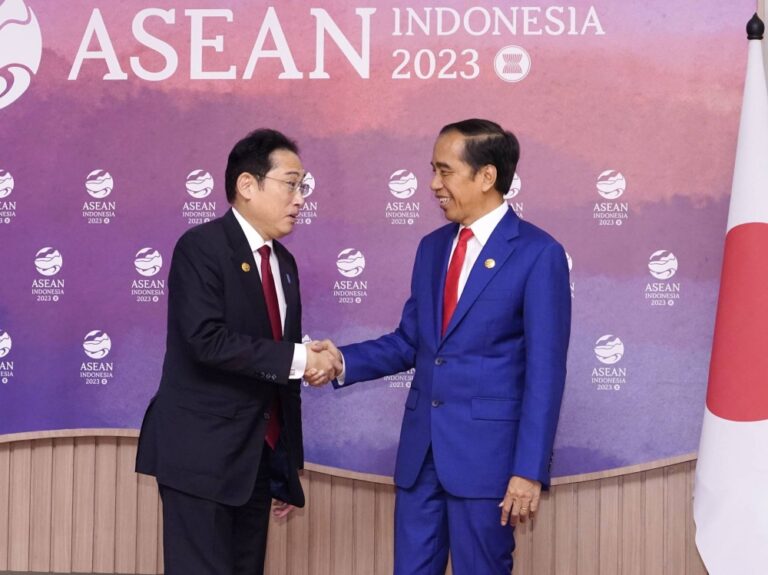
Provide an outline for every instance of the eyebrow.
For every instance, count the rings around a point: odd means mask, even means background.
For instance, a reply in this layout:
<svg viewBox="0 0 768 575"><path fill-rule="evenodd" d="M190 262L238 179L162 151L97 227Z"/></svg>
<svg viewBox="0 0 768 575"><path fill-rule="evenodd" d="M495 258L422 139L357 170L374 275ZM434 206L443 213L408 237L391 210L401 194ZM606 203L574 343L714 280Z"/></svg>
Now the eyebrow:
<svg viewBox="0 0 768 575"><path fill-rule="evenodd" d="M450 165L444 162L430 162L430 165L434 168L446 168L451 169Z"/></svg>

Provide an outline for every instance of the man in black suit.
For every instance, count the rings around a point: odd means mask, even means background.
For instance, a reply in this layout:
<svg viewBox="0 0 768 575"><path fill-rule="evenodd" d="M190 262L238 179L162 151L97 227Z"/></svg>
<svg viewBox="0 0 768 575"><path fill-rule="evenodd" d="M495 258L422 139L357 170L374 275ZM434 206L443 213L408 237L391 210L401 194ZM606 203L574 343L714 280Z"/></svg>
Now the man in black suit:
<svg viewBox="0 0 768 575"><path fill-rule="evenodd" d="M276 498L274 515L284 517L293 506L304 506L304 496L297 472L303 465L300 399L300 380L303 374L315 384L335 376L342 366L329 352L316 352L301 344L301 309L298 272L294 257L276 240L291 232L303 202L304 172L296 144L277 131L264 129L255 131L236 144L228 158L225 181L227 198L233 208L220 218L187 231L175 246L169 277L167 341L161 383L146 412L139 440L136 471L156 476L163 504L165 575L247 575L263 573L271 498Z"/></svg>

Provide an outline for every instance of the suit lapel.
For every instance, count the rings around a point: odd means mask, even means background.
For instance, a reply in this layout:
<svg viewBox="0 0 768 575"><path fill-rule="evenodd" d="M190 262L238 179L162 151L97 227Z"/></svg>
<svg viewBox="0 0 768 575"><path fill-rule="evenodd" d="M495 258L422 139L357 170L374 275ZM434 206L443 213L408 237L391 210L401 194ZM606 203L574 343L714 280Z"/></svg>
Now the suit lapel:
<svg viewBox="0 0 768 575"><path fill-rule="evenodd" d="M261 263L256 261L243 231L231 210L224 217L225 230L232 250L230 263L235 269L242 283L245 298L252 307L261 324L262 332L271 333L265 299L259 273L257 266Z"/></svg>
<svg viewBox="0 0 768 575"><path fill-rule="evenodd" d="M459 224L445 226L443 237L436 242L436 253L434 258L432 258L433 264L432 277L436 279L433 283L434 332L435 342L440 343L442 336L443 297L445 286L446 276L450 258L453 241L458 233Z"/></svg>
<svg viewBox="0 0 768 575"><path fill-rule="evenodd" d="M295 336L298 329L299 291L296 277L294 271L287 254L287 250L278 241L272 241L275 248L275 254L278 260L281 282L286 303L286 317L283 331L284 339L290 340ZM297 337L301 337L300 333Z"/></svg>
<svg viewBox="0 0 768 575"><path fill-rule="evenodd" d="M510 257L515 248L513 240L518 234L519 219L510 208L508 212L501 220L492 233L479 255L471 270L443 339L447 338L462 320L477 298ZM493 267L486 267L486 261L493 260ZM442 311L442 302L440 306Z"/></svg>

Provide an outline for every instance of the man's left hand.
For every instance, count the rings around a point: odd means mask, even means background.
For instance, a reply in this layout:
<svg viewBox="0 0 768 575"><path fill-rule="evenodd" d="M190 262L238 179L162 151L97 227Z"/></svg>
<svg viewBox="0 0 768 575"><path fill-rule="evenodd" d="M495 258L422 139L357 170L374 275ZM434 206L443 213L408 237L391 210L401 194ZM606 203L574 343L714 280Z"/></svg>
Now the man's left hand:
<svg viewBox="0 0 768 575"><path fill-rule="evenodd" d="M513 526L518 523L525 523L528 518L533 518L538 508L541 490L541 483L537 481L517 476L513 476L509 481L504 499L499 506L502 508L501 515L501 525L506 526L510 521Z"/></svg>
<svg viewBox="0 0 768 575"><path fill-rule="evenodd" d="M288 503L275 499L274 498L272 512L273 516L277 519L281 519L287 517L291 512L294 508L294 506Z"/></svg>

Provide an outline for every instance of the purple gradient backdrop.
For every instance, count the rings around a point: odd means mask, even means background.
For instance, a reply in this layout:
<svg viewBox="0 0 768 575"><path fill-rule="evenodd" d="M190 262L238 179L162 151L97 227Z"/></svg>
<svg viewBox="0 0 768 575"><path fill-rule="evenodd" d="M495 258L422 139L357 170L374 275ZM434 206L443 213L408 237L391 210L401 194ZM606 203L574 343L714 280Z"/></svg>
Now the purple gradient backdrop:
<svg viewBox="0 0 768 575"><path fill-rule="evenodd" d="M152 7L176 8L176 24L148 23L148 28L179 51L179 69L171 79L154 84L131 74L128 57L140 55L145 67L159 69L163 61L132 38L131 19L149 3L84 1L61 3L28 0L41 25L44 49L39 70L21 99L0 112L0 166L15 178L16 218L0 228L0 327L13 337L14 378L0 388L0 433L80 427L136 427L158 382L164 345L165 303L139 304L130 297L134 254L144 246L158 248L167 264L156 278L165 279L174 241L189 226L181 216L187 173L202 168L213 174L218 216L226 210L222 177L228 152L235 141L256 126L273 126L299 140L304 162L316 179L317 219L299 227L286 241L301 266L306 334L345 343L378 335L395 327L408 290L412 260L419 238L444 222L429 190L431 146L441 124L476 115L494 119L518 133L523 151L519 169L525 218L554 233L573 257L574 311L567 389L556 445L554 475L568 475L645 462L695 451L700 429L746 53L744 25L754 9L754 1L623 4L602 0L573 3L580 15L595 5L605 36L392 36L392 7L407 8L406 3L378 2L372 19L370 80L360 79L330 40L326 40L328 80L308 80L314 65L314 20L304 2L279 3L276 9L303 80L278 81L276 61L260 61L252 80L189 81L189 22L183 8L222 7L188 2L153 2ZM391 474L406 390L373 381L340 392L304 388L306 455L310 462L379 474ZM481 72L477 80L391 80L395 49L478 49ZM229 1L235 22L212 21L205 34L223 34L225 53L205 55L207 68L236 66L241 77L266 8L259 3ZM66 80L94 7L101 10L127 81L103 81L106 67L102 61L85 61L77 81ZM652 308L643 300L649 254L660 249L672 250L679 260L680 301L674 307ZM607 169L621 170L627 180L628 221L621 228L600 228L592 218L598 174ZM627 382L619 392L597 391L591 380L595 340L611 332L624 341ZM360 305L341 305L332 294L338 252L351 246L365 253L368 295ZM88 225L81 215L86 175L99 167L113 174L118 214L108 226ZM393 226L384 216L390 174L405 167L417 176L420 217L413 226ZM85 386L80 379L83 336L94 328L110 333L115 376L107 386ZM59 303L33 301L34 253L46 245L59 249L64 259L65 294ZM499 81L490 65L499 47L520 44L532 55L533 71L516 85ZM348 2L315 2L326 9L358 48L359 20ZM435 5L464 9L465 3L446 0Z"/></svg>

